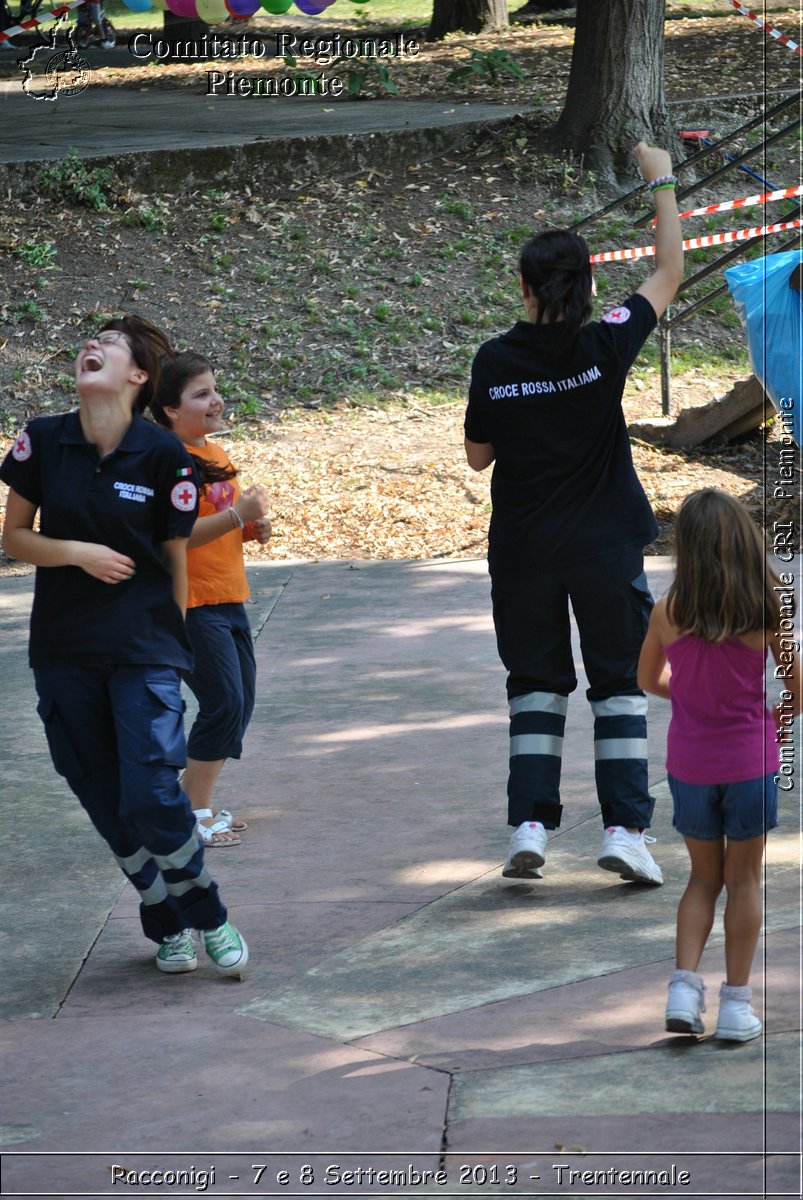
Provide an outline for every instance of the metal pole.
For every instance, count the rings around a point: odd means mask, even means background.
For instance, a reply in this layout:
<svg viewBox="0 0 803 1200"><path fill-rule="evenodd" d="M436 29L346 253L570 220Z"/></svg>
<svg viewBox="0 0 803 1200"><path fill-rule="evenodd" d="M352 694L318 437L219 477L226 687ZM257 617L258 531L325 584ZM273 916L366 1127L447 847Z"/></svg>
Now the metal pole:
<svg viewBox="0 0 803 1200"><path fill-rule="evenodd" d="M671 364L670 360L671 342L671 327L669 319L670 310L668 308L659 325L661 360L661 389L662 415L668 417L671 413Z"/></svg>

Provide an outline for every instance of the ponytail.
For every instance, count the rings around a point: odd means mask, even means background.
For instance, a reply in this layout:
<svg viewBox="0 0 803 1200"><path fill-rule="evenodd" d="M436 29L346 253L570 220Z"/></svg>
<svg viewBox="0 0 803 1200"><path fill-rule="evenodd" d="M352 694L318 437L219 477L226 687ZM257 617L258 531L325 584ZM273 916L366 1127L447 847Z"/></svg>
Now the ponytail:
<svg viewBox="0 0 803 1200"><path fill-rule="evenodd" d="M591 314L592 274L587 243L582 237L567 230L550 230L536 236L526 243L521 252L519 266L521 276L533 295L538 307L538 322L550 324L563 349L569 348Z"/></svg>

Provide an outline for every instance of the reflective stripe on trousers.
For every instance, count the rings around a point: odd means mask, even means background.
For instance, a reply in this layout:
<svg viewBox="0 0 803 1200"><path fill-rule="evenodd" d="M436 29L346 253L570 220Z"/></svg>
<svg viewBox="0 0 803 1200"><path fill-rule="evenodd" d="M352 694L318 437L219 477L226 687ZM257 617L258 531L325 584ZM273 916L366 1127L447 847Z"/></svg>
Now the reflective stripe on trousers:
<svg viewBox="0 0 803 1200"><path fill-rule="evenodd" d="M647 698L642 695L617 695L603 700L590 702L594 718L594 746L596 787L604 826L619 825L631 828L646 828L650 823L654 804L648 789Z"/></svg>
<svg viewBox="0 0 803 1200"><path fill-rule="evenodd" d="M510 701L510 771L508 785L508 822L515 827L527 820L539 820L550 830L559 826L561 817L560 786L564 730L569 698L554 693L531 692ZM647 736L646 727L647 699L642 695L622 695L591 703L594 721L595 780L603 824L642 828L649 826L654 803L648 792Z"/></svg>

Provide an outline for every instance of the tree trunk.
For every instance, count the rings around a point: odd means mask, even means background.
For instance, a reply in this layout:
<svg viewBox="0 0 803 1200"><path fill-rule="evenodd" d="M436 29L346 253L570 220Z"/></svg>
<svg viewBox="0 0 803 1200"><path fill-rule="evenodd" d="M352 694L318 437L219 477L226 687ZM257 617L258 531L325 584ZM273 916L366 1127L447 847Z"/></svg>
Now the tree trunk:
<svg viewBox="0 0 803 1200"><path fill-rule="evenodd" d="M577 0L575 39L565 105L554 131L561 147L583 156L585 164L607 187L626 187L639 178L631 150L640 138L665 147L677 158L678 151L666 104L663 75L663 59L665 0Z"/></svg>
<svg viewBox="0 0 803 1200"><path fill-rule="evenodd" d="M528 0L523 7L516 10L513 14L514 18L521 16L535 15L546 12L550 12L571 9L575 7L576 0Z"/></svg>
<svg viewBox="0 0 803 1200"><path fill-rule="evenodd" d="M434 0L432 20L426 37L431 40L440 39L452 32L479 33L497 31L507 28L509 23L508 15L507 0Z"/></svg>
<svg viewBox="0 0 803 1200"><path fill-rule="evenodd" d="M183 50L177 54L177 46L200 41L204 34L208 33L210 26L204 21L199 18L186 18L178 16L168 9L163 11L163 39L170 48L170 53L164 57L162 61L174 61L192 62L205 61L209 56L202 53L197 56L190 56L187 51Z"/></svg>

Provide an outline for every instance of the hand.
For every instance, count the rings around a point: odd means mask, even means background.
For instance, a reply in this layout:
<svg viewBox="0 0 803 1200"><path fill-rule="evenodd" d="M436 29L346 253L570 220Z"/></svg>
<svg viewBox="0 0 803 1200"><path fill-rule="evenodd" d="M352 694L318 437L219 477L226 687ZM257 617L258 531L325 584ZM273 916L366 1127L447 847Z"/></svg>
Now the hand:
<svg viewBox="0 0 803 1200"><path fill-rule="evenodd" d="M249 523L249 528L252 534L253 539L261 545L266 545L272 534L272 524L269 518L265 517L261 517Z"/></svg>
<svg viewBox="0 0 803 1200"><path fill-rule="evenodd" d="M656 147L649 146L646 142L640 141L634 148L633 152L643 177L648 184L653 180L673 173L671 157L666 150Z"/></svg>
<svg viewBox="0 0 803 1200"><path fill-rule="evenodd" d="M74 564L91 576L106 584L117 584L130 578L135 574L136 566L133 560L127 556L119 553L104 545L78 542L75 556Z"/></svg>
<svg viewBox="0 0 803 1200"><path fill-rule="evenodd" d="M244 491L234 506L244 524L254 521L266 515L269 507L269 495L267 489L261 485L253 485Z"/></svg>

